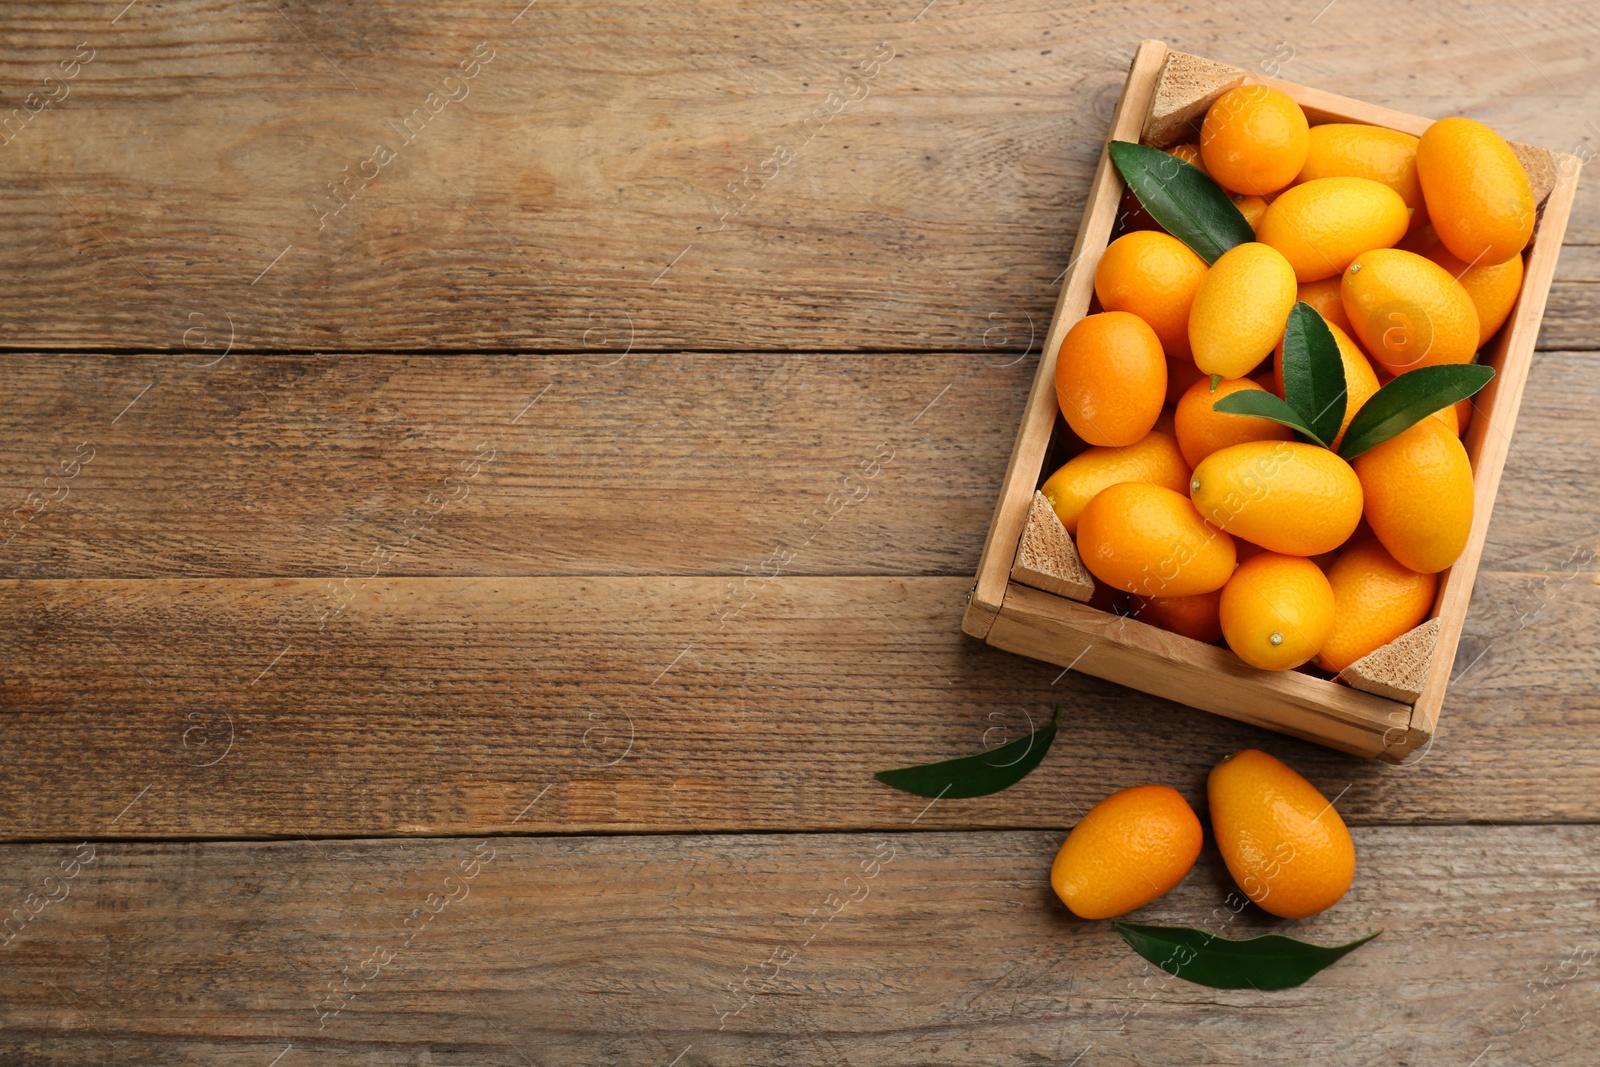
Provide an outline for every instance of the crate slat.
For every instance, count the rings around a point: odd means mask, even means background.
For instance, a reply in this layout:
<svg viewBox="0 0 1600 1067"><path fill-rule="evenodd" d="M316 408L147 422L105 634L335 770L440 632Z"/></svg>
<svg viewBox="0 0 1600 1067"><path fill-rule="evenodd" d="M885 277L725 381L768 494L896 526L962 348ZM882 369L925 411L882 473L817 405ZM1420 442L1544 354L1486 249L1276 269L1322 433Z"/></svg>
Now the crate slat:
<svg viewBox="0 0 1600 1067"><path fill-rule="evenodd" d="M1397 761L1409 751L1407 730L1412 710L1406 705L1293 671L1265 672L1247 666L1226 648L1202 643L1124 616L1106 612L1013 582L988 640L996 647L1056 664L1210 712L1297 736L1354 754Z"/></svg>
<svg viewBox="0 0 1600 1067"><path fill-rule="evenodd" d="M1498 369L1488 386L1473 398L1474 413L1464 441L1474 472L1474 514L1468 544L1454 565L1442 576L1435 613L1442 623L1439 643L1422 693L1414 707L1412 730L1428 736L1435 729L1445 696L1503 468L1512 446L1511 440L1576 188L1579 168L1578 159L1563 153L1551 153L1557 160L1558 180L1540 212L1525 268L1523 286L1507 326L1503 328L1488 361Z"/></svg>
<svg viewBox="0 0 1600 1067"><path fill-rule="evenodd" d="M1057 404L1054 388L1054 366L1062 336L1087 310L1093 291L1094 270L1111 234L1122 193L1121 179L1103 146L1053 318L1040 355L1039 364L979 564L977 578L962 623L966 633L985 639L999 612L1006 593L1010 572L1054 425ZM1161 41L1142 41L1131 65L1128 80L1114 113L1107 142L1114 139L1137 140L1153 101L1167 48Z"/></svg>

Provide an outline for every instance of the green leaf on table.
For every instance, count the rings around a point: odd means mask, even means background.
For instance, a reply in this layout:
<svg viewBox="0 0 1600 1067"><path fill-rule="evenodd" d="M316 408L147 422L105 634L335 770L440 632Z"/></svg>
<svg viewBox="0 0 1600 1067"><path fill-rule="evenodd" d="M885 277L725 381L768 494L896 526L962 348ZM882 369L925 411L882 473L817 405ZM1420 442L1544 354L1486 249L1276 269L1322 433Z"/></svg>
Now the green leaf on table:
<svg viewBox="0 0 1600 1067"><path fill-rule="evenodd" d="M944 761L876 772L875 777L886 784L921 796L937 798L966 798L990 795L1011 786L1031 772L1044 758L1056 735L1061 706L1057 704L1048 726L1033 730L1026 736L980 753Z"/></svg>
<svg viewBox="0 0 1600 1067"><path fill-rule="evenodd" d="M1242 940L1225 939L1198 929L1114 922L1115 929L1137 953L1167 973L1201 985L1217 988L1281 989L1299 985L1355 949L1381 934L1381 930L1341 946L1323 947L1274 933Z"/></svg>
<svg viewBox="0 0 1600 1067"><path fill-rule="evenodd" d="M1156 222L1210 264L1233 246L1256 240L1252 228L1228 195L1198 168L1159 149L1133 142L1112 141L1108 147L1111 159L1140 203Z"/></svg>
<svg viewBox="0 0 1600 1067"><path fill-rule="evenodd" d="M1298 301L1290 311L1282 344L1282 386L1286 402L1300 414L1317 439L1329 443L1337 436L1345 415L1347 395L1343 364L1337 342L1322 316L1307 303Z"/></svg>
<svg viewBox="0 0 1600 1067"><path fill-rule="evenodd" d="M1403 373L1386 384L1362 406L1350 423L1337 453L1348 461L1394 437L1433 413L1473 395L1491 380L1495 373L1493 368L1474 364L1452 364L1414 369Z"/></svg>
<svg viewBox="0 0 1600 1067"><path fill-rule="evenodd" d="M1313 442L1326 447L1328 443L1312 429L1308 420L1284 400L1269 392L1252 390L1241 390L1221 397L1213 402L1213 411L1264 418L1290 427L1303 435Z"/></svg>

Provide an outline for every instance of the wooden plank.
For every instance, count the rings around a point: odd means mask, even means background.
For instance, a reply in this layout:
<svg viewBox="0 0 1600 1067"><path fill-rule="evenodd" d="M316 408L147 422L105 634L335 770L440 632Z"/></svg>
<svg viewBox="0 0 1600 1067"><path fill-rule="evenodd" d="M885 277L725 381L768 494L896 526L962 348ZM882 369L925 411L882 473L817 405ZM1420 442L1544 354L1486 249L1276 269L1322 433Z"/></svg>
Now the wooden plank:
<svg viewBox="0 0 1600 1067"><path fill-rule="evenodd" d="M1591 403L1588 380L1595 379L1596 357L1590 352L1537 352L1534 358L1499 485L1480 565L1503 570L1555 570L1570 566L1571 559L1600 546L1600 502L1584 485L1590 484L1584 452L1600 432L1600 420L1591 427L1582 411Z"/></svg>
<svg viewBox="0 0 1600 1067"><path fill-rule="evenodd" d="M1035 364L987 353L634 355L608 368L583 357L441 356L251 357L198 368L188 356L0 355L8 399L0 410L0 577L344 576L381 544L405 544L382 568L389 575L756 572L777 546L796 550L782 573L973 573ZM1536 353L1485 544L1484 566L1507 570L1553 570L1600 541L1600 505L1592 494L1591 444L1600 436L1600 378L1591 352ZM405 523L489 439L497 457L414 539ZM827 522L839 502L865 493Z"/></svg>
<svg viewBox="0 0 1600 1067"><path fill-rule="evenodd" d="M1600 592L1592 559L1573 575L1481 573L1441 731L1413 767L1375 765L984 646L958 632L965 579L955 578L617 578L379 579L347 588L303 579L24 582L0 584L0 702L8 729L0 732L0 831L10 838L496 833L521 831L824 830L911 825L922 806L871 779L877 769L963 755L1018 735L1060 701L1066 712L1054 752L1023 784L994 797L937 804L916 822L918 828L1057 826L1064 804L1090 805L1112 786L1167 780L1199 802L1206 771L1224 754L1247 745L1267 748L1310 775L1355 823L1596 819L1600 814L1599 650L1584 636L1600 629Z"/></svg>
<svg viewBox="0 0 1600 1067"><path fill-rule="evenodd" d="M636 353L610 367L582 357L406 356L231 358L207 369L182 356L0 355L8 400L0 409L0 577L346 575L377 566L388 575L708 573L958 573L971 571L1032 369L1031 361L969 353L868 355L754 354L720 356Z"/></svg>
<svg viewBox="0 0 1600 1067"><path fill-rule="evenodd" d="M1573 246L1570 242L1564 247L1556 281L1552 287L1539 342L1540 349L1592 349L1600 322L1600 286L1592 280L1566 277L1569 259L1579 260L1581 254L1592 250ZM1574 264L1573 271L1581 268Z"/></svg>
<svg viewBox="0 0 1600 1067"><path fill-rule="evenodd" d="M179 0L106 14L103 4L34 1L9 5L0 155L9 194L0 205L0 346L153 348L215 354L231 336L239 350L478 347L616 353L639 348L1036 349L1056 295L1117 90L1152 7L1124 4L1068 9L1035 1L918 3L871 14L818 6L777 18L734 2L522 5L444 12L422 6L348 7L289 2L219 10L204 0ZM1513 139L1565 150L1600 148L1587 98L1569 87L1595 84L1600 58L1580 13L1485 1L1470 8L1432 3L1408 7L1403 41L1337 4L1308 32L1287 26L1266 6L1219 19L1207 8L1160 9L1161 32L1177 48L1406 112L1480 117ZM1600 190L1582 200L1572 239L1600 243ZM59 98L26 118L29 92ZM379 166L378 142L396 156Z"/></svg>
<svg viewBox="0 0 1600 1067"><path fill-rule="evenodd" d="M982 354L761 355L715 356L636 354L610 368L579 357L414 356L254 357L196 369L186 357L7 354L0 367L12 390L0 411L0 486L10 517L0 536L0 577L337 575L358 565L488 439L500 449L468 489L384 568L388 574L738 572L810 535L796 530L816 508L861 491L845 477L880 458L884 472L853 505L782 568L787 573L971 573L1034 364ZM1581 544L1600 545L1600 506L1592 502L1589 446L1600 433L1600 379L1587 352L1542 352L1535 357L1485 546L1485 566L1524 570L1554 569ZM92 454L93 460L64 482L62 463Z"/></svg>
<svg viewBox="0 0 1600 1067"><path fill-rule="evenodd" d="M79 853L73 844L0 849L0 868L12 897L56 895L7 945L0 975L0 1057L11 1063L338 1064L614 1065L987 1063L1253 1063L1267 1047L1278 1063L1586 1063L1600 1033L1591 905L1600 868L1600 827L1466 827L1356 829L1357 880L1341 903L1315 919L1288 924L1243 907L1212 846L1177 890L1133 916L1140 921L1201 926L1235 938L1274 929L1330 945L1382 928L1383 935L1298 988L1273 992L1207 989L1170 978L1132 953L1106 922L1075 921L1052 896L1045 875L1063 831L742 837L584 838L180 845L101 843L71 881L42 879Z"/></svg>

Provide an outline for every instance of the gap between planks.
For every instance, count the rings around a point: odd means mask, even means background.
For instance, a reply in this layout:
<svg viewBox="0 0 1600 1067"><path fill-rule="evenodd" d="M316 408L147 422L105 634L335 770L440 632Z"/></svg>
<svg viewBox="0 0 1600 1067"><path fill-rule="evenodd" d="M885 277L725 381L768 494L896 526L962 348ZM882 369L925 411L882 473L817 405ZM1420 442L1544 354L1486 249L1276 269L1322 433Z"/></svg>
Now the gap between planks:
<svg viewBox="0 0 1600 1067"><path fill-rule="evenodd" d="M173 844L259 844L476 841L490 838L508 840L568 839L667 838L697 839L710 836L733 839L845 836L931 836L959 834L1005 834L1047 832L1034 825L996 823L992 825L945 826L883 825L842 828L773 828L756 830L725 827L647 830L486 830L478 833L442 832L375 834L314 833L271 835L228 834L206 835L157 834L136 836L79 835L64 837L24 838L0 836L0 847L62 847L86 841L98 844L156 845ZM1600 819L1454 819L1439 821L1364 821L1355 825L1360 829L1395 828L1444 831L1468 827L1507 828L1528 827L1600 826ZM1208 813L1197 811L1206 827L1211 824ZM1077 823L1062 823L1062 833Z"/></svg>

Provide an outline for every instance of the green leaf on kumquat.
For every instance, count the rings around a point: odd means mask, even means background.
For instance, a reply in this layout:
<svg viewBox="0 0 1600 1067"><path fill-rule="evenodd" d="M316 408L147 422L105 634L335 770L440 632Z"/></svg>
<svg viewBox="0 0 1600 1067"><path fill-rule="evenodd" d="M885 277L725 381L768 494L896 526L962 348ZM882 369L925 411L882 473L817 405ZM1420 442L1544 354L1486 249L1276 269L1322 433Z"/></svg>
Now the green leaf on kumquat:
<svg viewBox="0 0 1600 1067"><path fill-rule="evenodd" d="M1318 441L1330 442L1337 436L1346 412L1347 396L1343 364L1336 340L1322 316L1308 304L1298 301L1290 311L1282 344L1282 385L1285 401L1299 413Z"/></svg>
<svg viewBox="0 0 1600 1067"><path fill-rule="evenodd" d="M1475 364L1452 364L1420 368L1405 372L1384 385L1360 409L1352 420L1337 453L1347 461L1394 437L1435 412L1474 395L1492 379L1495 372L1493 368Z"/></svg>
<svg viewBox="0 0 1600 1067"><path fill-rule="evenodd" d="M1157 148L1132 142L1112 141L1108 147L1111 159L1143 207L1158 224L1210 264L1233 246L1255 240L1254 232L1231 198L1201 170Z"/></svg>
<svg viewBox="0 0 1600 1067"><path fill-rule="evenodd" d="M1327 447L1327 443L1311 427L1308 420L1284 400L1269 392L1252 390L1241 390L1221 397L1213 402L1213 411L1268 419L1290 427L1306 437L1311 442Z"/></svg>

